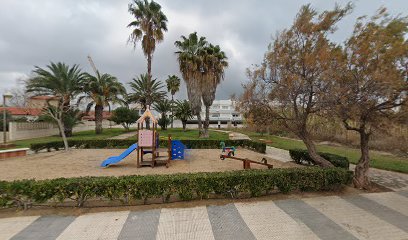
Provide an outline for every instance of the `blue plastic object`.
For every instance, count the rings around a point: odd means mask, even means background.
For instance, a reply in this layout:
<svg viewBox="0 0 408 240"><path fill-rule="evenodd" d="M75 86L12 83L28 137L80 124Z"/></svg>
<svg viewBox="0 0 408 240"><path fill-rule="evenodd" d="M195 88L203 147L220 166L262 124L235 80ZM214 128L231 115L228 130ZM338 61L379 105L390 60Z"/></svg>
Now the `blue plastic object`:
<svg viewBox="0 0 408 240"><path fill-rule="evenodd" d="M171 156L172 160L178 160L176 159L183 160L185 157L185 152L186 146L179 140L172 140L171 145L172 143L171 152Z"/></svg>
<svg viewBox="0 0 408 240"><path fill-rule="evenodd" d="M119 162L125 158L131 153L135 150L136 150L138 146L136 142L135 144L132 145L126 150L121 154L118 156L114 156L110 157L102 162L101 167L107 167L112 164L118 163Z"/></svg>

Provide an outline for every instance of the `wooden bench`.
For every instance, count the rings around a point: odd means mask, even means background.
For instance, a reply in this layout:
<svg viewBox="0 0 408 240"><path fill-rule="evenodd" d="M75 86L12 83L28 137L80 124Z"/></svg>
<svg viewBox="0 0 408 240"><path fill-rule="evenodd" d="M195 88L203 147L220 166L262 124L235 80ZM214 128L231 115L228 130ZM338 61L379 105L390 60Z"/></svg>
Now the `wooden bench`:
<svg viewBox="0 0 408 240"><path fill-rule="evenodd" d="M17 148L19 149L14 149L0 150L0 159L3 159L15 157L26 156L29 149L30 148Z"/></svg>

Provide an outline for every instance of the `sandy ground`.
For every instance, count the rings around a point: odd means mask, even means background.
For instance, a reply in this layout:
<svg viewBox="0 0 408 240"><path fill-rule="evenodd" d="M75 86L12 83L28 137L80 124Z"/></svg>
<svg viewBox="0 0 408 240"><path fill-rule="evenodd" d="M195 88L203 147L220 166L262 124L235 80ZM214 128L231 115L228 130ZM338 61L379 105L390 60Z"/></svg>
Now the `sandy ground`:
<svg viewBox="0 0 408 240"><path fill-rule="evenodd" d="M103 160L111 156L119 155L124 149L73 149L67 152L64 151L40 153L27 156L0 160L0 180L33 179L49 179L63 177L96 176L144 175L151 174L169 174L173 173L206 172L241 170L243 162L229 159L223 160L219 160L220 150L216 149L191 149L187 160L173 160L168 168L163 166L136 168L136 153L133 153L124 160L116 165L106 168L101 168L100 165ZM245 149L238 149L236 153L236 157L246 158L257 161L260 161L264 155ZM273 164L275 168L296 167L300 166L293 163L285 163L275 160L268 160L268 163ZM251 164L251 168L266 169L267 167L255 164Z"/></svg>

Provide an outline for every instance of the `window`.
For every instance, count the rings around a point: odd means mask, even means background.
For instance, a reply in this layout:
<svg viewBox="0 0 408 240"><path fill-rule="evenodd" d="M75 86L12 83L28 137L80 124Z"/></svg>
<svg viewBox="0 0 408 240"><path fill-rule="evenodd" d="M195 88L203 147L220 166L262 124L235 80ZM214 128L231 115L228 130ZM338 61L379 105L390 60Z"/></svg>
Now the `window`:
<svg viewBox="0 0 408 240"><path fill-rule="evenodd" d="M210 116L215 117L220 117L220 114L216 113L218 114L213 114Z"/></svg>
<svg viewBox="0 0 408 240"><path fill-rule="evenodd" d="M229 106L222 106L222 109L226 110L229 109Z"/></svg>

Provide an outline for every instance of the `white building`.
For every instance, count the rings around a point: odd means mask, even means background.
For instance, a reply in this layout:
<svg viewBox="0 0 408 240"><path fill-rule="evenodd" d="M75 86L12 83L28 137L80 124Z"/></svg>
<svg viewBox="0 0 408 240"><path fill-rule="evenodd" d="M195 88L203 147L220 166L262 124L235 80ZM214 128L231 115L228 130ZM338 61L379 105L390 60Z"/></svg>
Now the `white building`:
<svg viewBox="0 0 408 240"><path fill-rule="evenodd" d="M214 123L223 124L230 123L234 124L234 123L238 124L242 123L242 118L241 114L237 111L236 110L235 102L231 100L215 100L210 108L210 123ZM203 122L205 119L205 107L203 104L202 108L201 115ZM191 121L196 122L198 118L194 117Z"/></svg>

